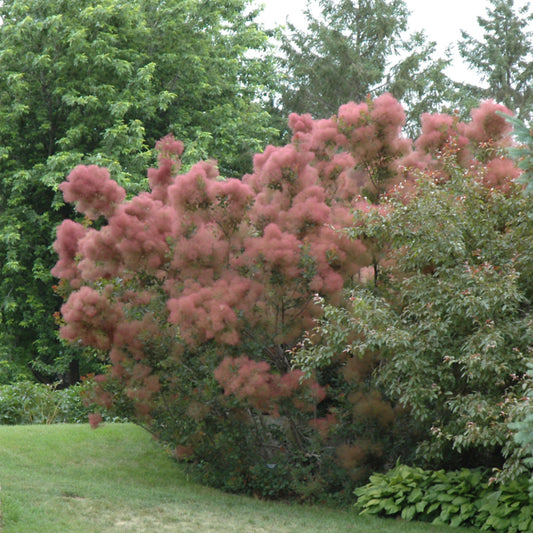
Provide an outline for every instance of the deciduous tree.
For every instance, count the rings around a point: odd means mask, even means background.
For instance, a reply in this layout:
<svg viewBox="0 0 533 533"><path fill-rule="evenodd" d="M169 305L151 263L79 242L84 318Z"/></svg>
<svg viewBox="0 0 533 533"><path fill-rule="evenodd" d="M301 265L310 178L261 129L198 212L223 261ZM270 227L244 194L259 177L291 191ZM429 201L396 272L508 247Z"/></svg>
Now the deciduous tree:
<svg viewBox="0 0 533 533"><path fill-rule="evenodd" d="M130 195L146 187L145 169L153 157L154 141L172 131L188 142L188 152L183 159L191 163L208 154L216 159L226 175L240 175L251 168L251 158L275 132L260 100L272 76L265 35L257 26L247 0L194 1L123 1L5 0L0 7L0 169L0 360L19 362L42 379L77 379L76 357L58 342L52 314L59 309L59 299L51 290L52 243L55 226L71 212L58 193L58 185L73 167L80 163L106 165ZM73 361L72 376L68 378L67 369Z"/></svg>

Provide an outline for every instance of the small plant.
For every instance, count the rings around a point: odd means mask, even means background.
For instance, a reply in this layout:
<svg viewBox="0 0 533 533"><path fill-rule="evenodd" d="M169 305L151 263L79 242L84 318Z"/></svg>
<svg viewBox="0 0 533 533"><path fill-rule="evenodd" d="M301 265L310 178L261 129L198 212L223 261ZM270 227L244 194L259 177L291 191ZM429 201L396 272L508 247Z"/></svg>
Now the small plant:
<svg viewBox="0 0 533 533"><path fill-rule="evenodd" d="M358 498L355 505L362 515L369 514L400 517L405 520L425 521L437 525L447 524L453 527L474 527L482 531L512 532L533 531L533 500L527 493L527 479L523 478L497 487L489 485L489 472L479 469L445 472L444 470L430 471L398 464L395 468L384 474L376 474L370 477L370 483L353 491Z"/></svg>

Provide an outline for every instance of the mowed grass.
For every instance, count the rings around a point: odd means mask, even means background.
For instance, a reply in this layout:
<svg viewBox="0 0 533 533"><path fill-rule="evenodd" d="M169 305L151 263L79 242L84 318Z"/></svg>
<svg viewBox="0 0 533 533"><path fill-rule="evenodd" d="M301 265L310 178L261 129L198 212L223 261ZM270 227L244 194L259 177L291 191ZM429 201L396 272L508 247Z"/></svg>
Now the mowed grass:
<svg viewBox="0 0 533 533"><path fill-rule="evenodd" d="M184 533L289 533L345 533L400 533L470 531L419 523L358 517L352 510L343 511L321 507L268 502L246 497L226 494L191 482L172 459L140 428L130 424L107 424L94 431L88 425L0 426L0 479L3 522L3 533L71 533L114 532L157 533L163 532Z"/></svg>

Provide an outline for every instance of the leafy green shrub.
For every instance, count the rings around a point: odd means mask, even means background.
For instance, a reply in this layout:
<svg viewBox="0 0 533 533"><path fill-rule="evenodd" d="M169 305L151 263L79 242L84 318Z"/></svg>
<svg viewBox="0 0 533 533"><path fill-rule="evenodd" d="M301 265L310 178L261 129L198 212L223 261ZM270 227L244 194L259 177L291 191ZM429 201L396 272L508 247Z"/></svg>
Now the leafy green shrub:
<svg viewBox="0 0 533 533"><path fill-rule="evenodd" d="M0 387L0 423L13 425L20 424L32 424L51 423L55 421L57 417L59 407L53 387L25 381L8 385Z"/></svg>
<svg viewBox="0 0 533 533"><path fill-rule="evenodd" d="M0 348L0 385L8 384L21 381L31 380L32 378L31 372L23 365L18 364L10 360L5 346L4 349Z"/></svg>
<svg viewBox="0 0 533 533"><path fill-rule="evenodd" d="M85 381L76 385L67 388L53 391L58 406L56 422L73 423L87 423L89 414L96 408L87 401L87 397L88 391L92 390L93 385L91 381ZM104 418L110 422L112 417L108 414L104 412Z"/></svg>
<svg viewBox="0 0 533 533"><path fill-rule="evenodd" d="M405 520L427 521L437 525L448 524L454 527L460 526L477 528L483 531L503 531L508 532L533 531L533 498L527 494L527 481L524 477L506 485L494 486L489 485L489 475L487 471L479 469L446 472L442 470L436 471L429 471L404 465L399 465L385 474L374 474L370 479L370 483L355 490L357 498L356 507L362 514L370 514L400 517Z"/></svg>
<svg viewBox="0 0 533 533"><path fill-rule="evenodd" d="M7 425L32 424L70 423L87 423L89 415L94 409L89 400L89 393L94 385L90 379L66 389L57 389L50 385L25 381L0 386L0 424ZM103 421L123 421L125 417L119 417L115 412L103 411ZM98 406L99 411L103 410Z"/></svg>
<svg viewBox="0 0 533 533"><path fill-rule="evenodd" d="M356 360L375 354L380 366L371 375L378 390L391 405L405 407L412 421L417 465L426 468L453 470L478 467L498 468L503 481L525 473L519 448L509 434L509 422L514 421L532 377L526 373L532 334L531 304L533 291L531 284L533 225L523 214L533 211L532 199L512 182L489 188L475 168L465 169L457 155L458 147L454 140L445 147L438 161L442 166L437 175L426 171L407 203L402 195L391 195L382 212L358 213L355 225L348 231L353 238L363 238L375 245L384 258L361 279L361 286L348 293L349 303L344 306L328 305L294 358L295 365L307 371L332 372L338 364L343 369ZM403 461L411 463L402 452Z"/></svg>

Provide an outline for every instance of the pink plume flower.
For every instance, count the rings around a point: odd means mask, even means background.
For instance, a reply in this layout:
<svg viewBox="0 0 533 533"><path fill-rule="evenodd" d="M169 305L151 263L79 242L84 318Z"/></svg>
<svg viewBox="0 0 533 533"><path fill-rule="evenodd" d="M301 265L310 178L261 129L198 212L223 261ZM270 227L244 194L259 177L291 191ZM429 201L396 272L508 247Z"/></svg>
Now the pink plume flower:
<svg viewBox="0 0 533 533"><path fill-rule="evenodd" d="M465 130L465 135L470 139L477 143L488 142L489 140L498 141L508 134L512 128L511 124L506 121L505 118L497 114L498 112L512 116L514 114L505 106L497 103L492 100L488 100L481 103L480 107L472 110L471 113L472 120Z"/></svg>
<svg viewBox="0 0 533 533"><path fill-rule="evenodd" d="M172 134L168 134L168 135L159 140L156 144L156 149L159 153L159 156L164 159L171 159L177 162L182 154L184 150L184 145L182 141L176 140Z"/></svg>
<svg viewBox="0 0 533 533"><path fill-rule="evenodd" d="M89 423L91 428L94 429L98 428L98 426L102 423L103 419L102 415L99 413L92 413L88 415L88 417Z"/></svg>
<svg viewBox="0 0 533 533"><path fill-rule="evenodd" d="M79 275L78 267L75 259L78 253L79 243L86 233L86 229L80 224L70 220L64 220L57 229L57 238L53 245L54 249L59 255L59 259L51 272L56 277L68 280L72 280Z"/></svg>
<svg viewBox="0 0 533 533"><path fill-rule="evenodd" d="M66 323L60 330L61 336L66 340L73 342L79 339L83 344L103 350L109 350L113 344L113 333L123 318L123 312L119 305L111 303L106 296L101 294L89 287L83 286L77 291L72 293L60 310Z"/></svg>
<svg viewBox="0 0 533 533"><path fill-rule="evenodd" d="M109 170L93 165L87 166L79 165L67 176L67 181L62 183L59 188L63 193L66 202L75 202L77 210L91 219L95 220L103 215L109 218L114 212L117 205L121 203L125 197L125 190L114 181L110 179Z"/></svg>

